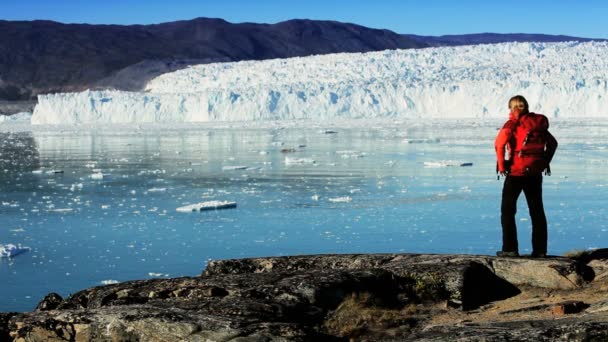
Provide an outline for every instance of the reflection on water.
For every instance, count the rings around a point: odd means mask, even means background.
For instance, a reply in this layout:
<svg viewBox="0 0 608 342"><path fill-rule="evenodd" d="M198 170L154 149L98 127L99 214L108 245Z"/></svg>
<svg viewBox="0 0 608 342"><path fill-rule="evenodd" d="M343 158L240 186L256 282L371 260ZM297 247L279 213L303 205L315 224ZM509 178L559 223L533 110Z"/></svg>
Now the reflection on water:
<svg viewBox="0 0 608 342"><path fill-rule="evenodd" d="M0 179L4 180L8 180L8 175L17 172L23 172L32 171L39 168L40 163L39 154L34 137L31 132L11 133L6 133L0 132L0 172Z"/></svg>
<svg viewBox="0 0 608 342"><path fill-rule="evenodd" d="M0 243L21 243L32 248L31 252L0 262L0 311L29 310L47 293L53 291L66 295L76 290L113 281L199 274L210 259L289 254L385 252L492 253L499 248L500 233L498 208L501 183L495 180L492 144L496 128L473 125L456 130L412 124L406 127L382 127L363 129L341 129L332 134L310 128L156 130L128 132L106 130L1 134ZM592 144L562 143L552 169L556 175L545 180L545 196L550 225L550 249L556 253L576 248L599 247L605 239L607 213L601 204L606 201L605 182L597 167L608 159L605 141ZM176 207L208 200L236 200L238 209L188 214L176 212ZM527 212L522 199L519 217L522 252L530 248ZM447 160L473 162L471 167L424 167L424 163Z"/></svg>

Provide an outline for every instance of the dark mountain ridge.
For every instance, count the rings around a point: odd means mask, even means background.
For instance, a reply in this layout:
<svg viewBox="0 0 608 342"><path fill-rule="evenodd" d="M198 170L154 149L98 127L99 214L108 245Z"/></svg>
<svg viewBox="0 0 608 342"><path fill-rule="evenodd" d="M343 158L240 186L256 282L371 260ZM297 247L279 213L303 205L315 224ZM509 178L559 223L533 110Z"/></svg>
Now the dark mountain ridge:
<svg viewBox="0 0 608 342"><path fill-rule="evenodd" d="M0 101L33 100L38 94L100 88L113 88L127 90L139 90L153 77L194 64L247 60L258 60L343 52L365 52L392 49L402 49L515 41L560 41L571 40L586 41L591 39L561 36L518 34L483 34L434 37L398 34L388 30L367 28L359 25L333 21L291 20L274 24L240 23L233 24L221 19L197 18L192 20L179 21L150 25L112 25L66 24L50 21L0 21Z"/></svg>

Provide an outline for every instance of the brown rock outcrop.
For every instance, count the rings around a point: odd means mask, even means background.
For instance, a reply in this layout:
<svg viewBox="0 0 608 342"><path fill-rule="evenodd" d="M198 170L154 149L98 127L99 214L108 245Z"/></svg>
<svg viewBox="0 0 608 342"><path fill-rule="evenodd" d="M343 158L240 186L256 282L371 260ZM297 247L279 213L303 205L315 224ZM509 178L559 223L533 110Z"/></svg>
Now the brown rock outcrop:
<svg viewBox="0 0 608 342"><path fill-rule="evenodd" d="M517 295L524 289L534 288L540 291L574 292L590 284L588 261L565 258L532 259L461 255L382 254L319 255L212 261L200 277L143 280L96 287L78 292L65 299L55 294L48 294L33 313L0 314L0 336L19 341L116 341L129 340L152 341L182 340L187 341L306 341L315 339L326 340L425 340L459 339L465 341L510 339L527 341L576 340L608 337L605 302L590 305L594 311L583 318L567 318L557 322L550 319L466 322L458 317L488 310L493 304ZM543 303L520 309L507 310L503 316L511 319L519 312L528 313L555 307L541 299L534 299ZM455 316L450 324L437 323L432 320L438 315Z"/></svg>

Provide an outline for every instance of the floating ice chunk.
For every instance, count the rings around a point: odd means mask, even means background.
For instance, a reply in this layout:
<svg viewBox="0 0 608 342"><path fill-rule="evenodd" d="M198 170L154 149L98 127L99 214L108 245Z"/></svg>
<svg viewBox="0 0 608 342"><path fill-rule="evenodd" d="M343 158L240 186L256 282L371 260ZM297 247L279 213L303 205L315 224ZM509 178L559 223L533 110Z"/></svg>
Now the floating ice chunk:
<svg viewBox="0 0 608 342"><path fill-rule="evenodd" d="M8 244L4 245L0 244L0 257L7 257L9 258L28 251L31 250L29 247L22 246L21 244L16 245L12 244Z"/></svg>
<svg viewBox="0 0 608 342"><path fill-rule="evenodd" d="M367 153L351 150L345 150L341 151L336 151L336 154L341 155L341 157L345 159L352 158L361 158L365 156L366 154Z"/></svg>
<svg viewBox="0 0 608 342"><path fill-rule="evenodd" d="M111 279L107 280L103 280L99 282L103 285L108 285L121 283L119 281Z"/></svg>
<svg viewBox="0 0 608 342"><path fill-rule="evenodd" d="M424 166L427 167L432 167L436 168L443 167L462 167L471 166L474 164L471 162L467 162L448 160L444 160L442 161L424 162Z"/></svg>
<svg viewBox="0 0 608 342"><path fill-rule="evenodd" d="M104 210L106 210L110 208L110 205L101 205L101 209Z"/></svg>
<svg viewBox="0 0 608 342"><path fill-rule="evenodd" d="M146 191L150 192L165 192L166 190L166 188L151 188Z"/></svg>
<svg viewBox="0 0 608 342"><path fill-rule="evenodd" d="M269 153L266 151L260 151L259 154L262 155L266 155Z"/></svg>
<svg viewBox="0 0 608 342"><path fill-rule="evenodd" d="M46 170L41 169L37 170L33 170L32 173L35 174L62 174L65 172L62 170L54 170L56 169Z"/></svg>
<svg viewBox="0 0 608 342"><path fill-rule="evenodd" d="M99 173L95 173L91 175L90 176L91 179L100 180L104 178L104 175L102 173L98 172Z"/></svg>
<svg viewBox="0 0 608 342"><path fill-rule="evenodd" d="M81 183L74 183L76 184L72 184L70 188L70 191L74 192L74 191L78 190L82 190L83 186L83 184Z"/></svg>
<svg viewBox="0 0 608 342"><path fill-rule="evenodd" d="M404 139L403 142L406 143L410 144L425 143L440 143L440 139L438 138L423 138L421 139Z"/></svg>
<svg viewBox="0 0 608 342"><path fill-rule="evenodd" d="M248 168L248 166L240 165L235 165L233 166L223 166L222 169L224 171L243 170L244 170Z"/></svg>
<svg viewBox="0 0 608 342"><path fill-rule="evenodd" d="M167 277L170 275L168 274L158 273L154 272L150 272L149 271L148 276L153 277L163 277L163 276Z"/></svg>
<svg viewBox="0 0 608 342"><path fill-rule="evenodd" d="M310 158L299 158L285 157L285 163L286 165L305 164L315 164L316 162L314 159Z"/></svg>
<svg viewBox="0 0 608 342"><path fill-rule="evenodd" d="M74 210L71 208L53 208L48 210L49 212L66 213L72 212Z"/></svg>
<svg viewBox="0 0 608 342"><path fill-rule="evenodd" d="M341 202L345 203L353 201L352 200L352 198L348 196L345 196L343 197L329 198L328 200L331 202L337 203Z"/></svg>
<svg viewBox="0 0 608 342"><path fill-rule="evenodd" d="M138 176L151 174L154 175L161 174L165 174L166 172L166 170L162 169L163 170L158 169L156 170L143 170L138 172Z"/></svg>
<svg viewBox="0 0 608 342"><path fill-rule="evenodd" d="M320 198L320 196L315 194L316 195L311 196L311 199L315 201L318 201Z"/></svg>
<svg viewBox="0 0 608 342"><path fill-rule="evenodd" d="M234 208L237 206L236 202L228 201L206 201L177 208L176 210L179 212L190 212L201 211L214 210Z"/></svg>

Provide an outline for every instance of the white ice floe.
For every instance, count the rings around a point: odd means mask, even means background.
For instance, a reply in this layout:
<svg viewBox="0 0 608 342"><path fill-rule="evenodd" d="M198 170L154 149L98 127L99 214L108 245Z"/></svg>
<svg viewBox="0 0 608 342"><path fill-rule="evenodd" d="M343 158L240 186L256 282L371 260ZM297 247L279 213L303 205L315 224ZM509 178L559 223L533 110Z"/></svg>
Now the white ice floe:
<svg viewBox="0 0 608 342"><path fill-rule="evenodd" d="M342 158L345 159L351 159L362 158L367 154L364 152L349 150L343 150L341 151L336 151L336 154L341 155Z"/></svg>
<svg viewBox="0 0 608 342"><path fill-rule="evenodd" d="M102 180L104 177L105 176L101 173L95 173L90 175L90 178L96 180Z"/></svg>
<svg viewBox="0 0 608 342"><path fill-rule="evenodd" d="M54 208L52 209L48 209L48 212L67 213L73 212L74 209L72 208Z"/></svg>
<svg viewBox="0 0 608 342"><path fill-rule="evenodd" d="M412 144L425 143L430 144L439 143L441 139L437 138L421 138L419 139L404 139L403 142L405 143Z"/></svg>
<svg viewBox="0 0 608 342"><path fill-rule="evenodd" d="M290 165L307 164L315 164L316 162L314 159L310 158L301 158L289 157L285 157L285 161L284 161L286 165Z"/></svg>
<svg viewBox="0 0 608 342"><path fill-rule="evenodd" d="M32 173L35 174L62 174L65 172L62 170L57 170L53 169L49 170L40 169L36 170L33 170Z"/></svg>
<svg viewBox="0 0 608 342"><path fill-rule="evenodd" d="M168 189L164 188L151 188L146 191L148 192L164 192Z"/></svg>
<svg viewBox="0 0 608 342"><path fill-rule="evenodd" d="M179 212L192 212L201 211L214 210L225 209L236 208L237 205L236 202L228 201L219 201L207 201L189 205L180 207L176 209Z"/></svg>
<svg viewBox="0 0 608 342"><path fill-rule="evenodd" d="M249 167L248 166L242 165L232 165L230 166L223 166L222 169L224 171L244 170L245 170Z"/></svg>
<svg viewBox="0 0 608 342"><path fill-rule="evenodd" d="M329 198L328 200L331 202L340 203L338 202L343 202L345 203L353 201L351 200L353 199L349 196L345 196L343 197Z"/></svg>
<svg viewBox="0 0 608 342"><path fill-rule="evenodd" d="M544 113L552 118L606 118L608 114L608 42L562 42L558 43L509 43L381 51L364 53L344 53L282 59L203 64L161 75L147 83L145 92L132 92L109 90L40 95L31 120L33 124L104 124L123 123L300 120L322 121L361 118L431 118L435 119L472 118L498 118L507 116L506 99L515 94L524 94L532 106L531 111ZM324 129L322 133L336 132Z"/></svg>
<svg viewBox="0 0 608 342"><path fill-rule="evenodd" d="M73 191L82 190L83 188L83 184L81 183L75 183L70 186L70 191L75 192Z"/></svg>
<svg viewBox="0 0 608 342"><path fill-rule="evenodd" d="M154 272L148 272L148 276L153 277L168 277L169 275L170 274L166 274Z"/></svg>
<svg viewBox="0 0 608 342"><path fill-rule="evenodd" d="M28 251L31 250L29 247L26 247L19 244L18 245L10 244L5 244L7 245L0 244L0 257L7 257L9 258Z"/></svg>
<svg viewBox="0 0 608 342"><path fill-rule="evenodd" d="M472 166L473 164L472 162L468 162L449 160L444 160L442 161L430 161L424 162L424 166L427 167L433 168L448 167L463 167Z"/></svg>

